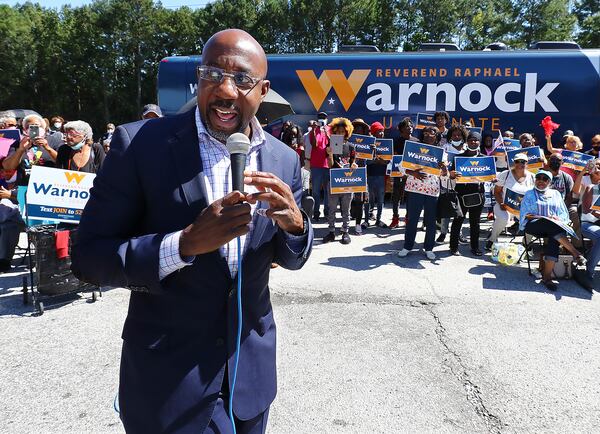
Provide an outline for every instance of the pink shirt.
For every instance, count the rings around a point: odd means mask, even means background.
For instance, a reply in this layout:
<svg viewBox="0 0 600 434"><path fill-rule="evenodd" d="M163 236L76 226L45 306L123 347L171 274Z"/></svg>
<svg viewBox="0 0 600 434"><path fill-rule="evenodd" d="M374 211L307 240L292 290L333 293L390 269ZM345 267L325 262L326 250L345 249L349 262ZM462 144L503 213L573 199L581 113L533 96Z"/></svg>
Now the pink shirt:
<svg viewBox="0 0 600 434"><path fill-rule="evenodd" d="M327 155L326 149L329 142L329 138L326 132L323 128L318 128L312 130L309 134L309 138L311 146L310 163L310 168L329 168L328 164Z"/></svg>

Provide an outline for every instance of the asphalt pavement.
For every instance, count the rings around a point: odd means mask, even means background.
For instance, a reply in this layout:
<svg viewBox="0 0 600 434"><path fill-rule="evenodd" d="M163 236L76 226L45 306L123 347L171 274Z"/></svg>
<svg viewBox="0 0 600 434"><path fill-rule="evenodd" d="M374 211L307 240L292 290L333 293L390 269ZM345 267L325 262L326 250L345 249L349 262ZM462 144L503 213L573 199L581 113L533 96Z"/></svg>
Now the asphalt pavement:
<svg viewBox="0 0 600 434"><path fill-rule="evenodd" d="M369 228L363 236L352 236L351 244L319 242L327 232L325 223L316 224L317 237L311 258L301 271L272 270L270 286L278 330L278 395L270 411L269 433L367 433L432 432L522 433L531 432L600 432L600 294L584 291L574 281L562 280L556 293L551 293L527 274L527 266L501 266L488 257L471 257L468 246L461 246L462 256L450 256L447 243L435 247L439 260L429 262L421 249L400 260L395 254L402 246L404 229ZM0 433L109 433L124 432L112 404L118 387L120 335L127 308L128 291L122 288L105 291L99 301L92 303L90 293L68 299L61 305L47 308L43 316L32 315L32 308L22 304L21 282L26 270L22 267L0 277L0 414ZM386 208L383 220L389 223L392 214ZM425 232L419 232L418 248Z"/></svg>

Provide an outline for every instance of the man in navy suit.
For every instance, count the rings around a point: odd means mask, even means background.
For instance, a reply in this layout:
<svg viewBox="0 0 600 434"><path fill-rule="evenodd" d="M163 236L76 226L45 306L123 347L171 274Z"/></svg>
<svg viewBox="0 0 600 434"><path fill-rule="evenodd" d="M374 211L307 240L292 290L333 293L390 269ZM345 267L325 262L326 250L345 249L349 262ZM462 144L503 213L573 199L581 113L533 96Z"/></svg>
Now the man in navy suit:
<svg viewBox="0 0 600 434"><path fill-rule="evenodd" d="M233 408L237 433L264 433L269 407L276 395L275 327L268 285L271 262L292 270L301 268L311 252L313 233L309 218L300 211L301 173L297 154L261 129L255 115L269 88L266 57L260 45L246 32L230 29L213 35L204 47L198 74L198 108L181 115L137 122L118 127L113 135L110 153L95 183L83 214L72 253L73 271L80 279L100 285L126 286L132 290L127 318L124 325L119 394L121 417L127 433L212 433L231 432L228 408L237 326L236 278L238 267L236 237L240 236L243 253L242 306L243 310L242 339ZM245 175L246 193L231 190L229 154L224 143L233 132L243 132L251 139Z"/></svg>

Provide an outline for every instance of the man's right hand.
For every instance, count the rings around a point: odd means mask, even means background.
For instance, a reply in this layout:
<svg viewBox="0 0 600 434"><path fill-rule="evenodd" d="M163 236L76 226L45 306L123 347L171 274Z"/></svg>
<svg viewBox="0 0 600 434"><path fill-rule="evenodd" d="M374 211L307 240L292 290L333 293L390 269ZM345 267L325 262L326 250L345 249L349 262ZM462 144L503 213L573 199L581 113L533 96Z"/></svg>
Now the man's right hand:
<svg viewBox="0 0 600 434"><path fill-rule="evenodd" d="M238 236L248 233L251 220L251 206L247 203L239 203L245 199L245 195L237 190L212 203L200 213L194 222L183 230L180 237L179 248L181 257L194 256L214 251Z"/></svg>

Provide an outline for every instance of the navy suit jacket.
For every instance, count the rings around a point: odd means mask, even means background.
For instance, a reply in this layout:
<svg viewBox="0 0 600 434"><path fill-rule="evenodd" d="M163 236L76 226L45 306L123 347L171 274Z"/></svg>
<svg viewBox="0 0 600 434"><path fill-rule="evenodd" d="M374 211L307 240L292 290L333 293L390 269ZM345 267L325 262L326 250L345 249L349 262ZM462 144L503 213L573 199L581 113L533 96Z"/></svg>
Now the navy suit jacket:
<svg viewBox="0 0 600 434"><path fill-rule="evenodd" d="M72 254L72 270L79 279L99 285L124 286L132 290L127 318L124 325L119 394L121 417L127 432L203 432L210 419L223 382L226 363L231 367L226 371L231 375L237 324L236 285L230 274L226 261L217 251L197 256L193 263L159 281L159 247L165 235L191 224L208 203L201 174L202 170L197 129L193 110L184 114L123 125L116 129L112 139L110 152L95 182L75 238ZM234 413L242 420L253 418L268 408L276 395L275 328L268 284L271 263L276 262L286 269L300 269L311 252L313 232L309 221L307 234L294 240L265 217L255 216L255 227L243 260L243 327L238 376L234 399ZM267 133L266 143L259 152L259 169L276 175L291 187L298 204L301 197L301 174L297 153Z"/></svg>

